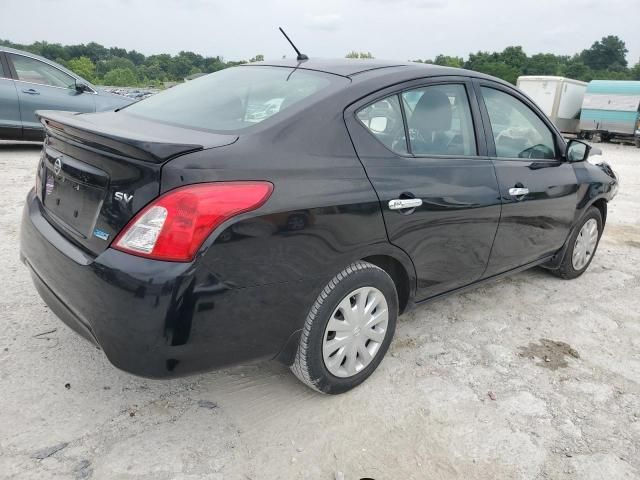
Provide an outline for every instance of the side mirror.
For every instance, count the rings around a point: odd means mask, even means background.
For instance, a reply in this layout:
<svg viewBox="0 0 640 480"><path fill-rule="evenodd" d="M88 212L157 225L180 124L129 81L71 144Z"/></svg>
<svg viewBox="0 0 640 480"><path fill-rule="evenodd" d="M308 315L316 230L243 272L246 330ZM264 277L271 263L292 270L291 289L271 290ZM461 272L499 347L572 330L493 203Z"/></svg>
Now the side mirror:
<svg viewBox="0 0 640 480"><path fill-rule="evenodd" d="M75 88L78 93L82 93L91 91L90 87L84 83L77 81L76 80L75 87Z"/></svg>
<svg viewBox="0 0 640 480"><path fill-rule="evenodd" d="M591 155L598 155L602 153L600 149L596 149L585 143L579 140L571 139L568 143L565 153L565 157L568 162L578 162L585 161Z"/></svg>

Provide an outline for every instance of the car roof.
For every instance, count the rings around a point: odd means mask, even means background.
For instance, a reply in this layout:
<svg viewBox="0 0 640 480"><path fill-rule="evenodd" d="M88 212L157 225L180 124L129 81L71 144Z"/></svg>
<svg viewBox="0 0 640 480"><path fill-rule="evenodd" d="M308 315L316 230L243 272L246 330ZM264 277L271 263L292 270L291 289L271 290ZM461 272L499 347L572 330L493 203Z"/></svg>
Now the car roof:
<svg viewBox="0 0 640 480"><path fill-rule="evenodd" d="M253 65L273 66L313 70L343 76L350 77L367 72L377 71L381 74L387 74L391 70L419 70L424 73L426 71L427 75L436 74L454 74L453 70L459 73L461 69L457 69L430 64L387 60L371 59L334 59L314 58L309 60L299 61L292 59L285 59L277 61L267 61L250 63L242 66Z"/></svg>
<svg viewBox="0 0 640 480"><path fill-rule="evenodd" d="M488 79L505 84L503 80L478 72L463 69L423 63L373 59L334 59L313 58L303 61L298 61L294 59L287 59L271 61L254 62L240 66L269 66L295 68L318 71L350 78L354 80L358 75L370 79L374 77L393 76L394 73L403 78L439 76L464 76Z"/></svg>
<svg viewBox="0 0 640 480"><path fill-rule="evenodd" d="M342 76L351 76L368 71L380 69L406 66L409 63L374 59L330 59L315 58L307 60L299 61L292 59L286 59L274 61L269 61L255 62L247 65L279 66L278 67L297 68L324 72Z"/></svg>

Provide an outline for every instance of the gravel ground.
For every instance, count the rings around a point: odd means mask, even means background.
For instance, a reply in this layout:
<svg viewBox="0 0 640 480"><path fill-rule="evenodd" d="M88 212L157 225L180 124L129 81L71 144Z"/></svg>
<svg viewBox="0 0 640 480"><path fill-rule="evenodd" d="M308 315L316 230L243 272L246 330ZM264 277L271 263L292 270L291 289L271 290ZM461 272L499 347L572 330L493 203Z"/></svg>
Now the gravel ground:
<svg viewBox="0 0 640 480"><path fill-rule="evenodd" d="M358 389L338 397L320 396L298 383L285 367L275 363L242 366L178 380L152 381L134 377L112 368L102 353L64 327L38 297L27 272L18 260L18 230L23 201L33 182L39 146L0 144L0 279L0 478L30 479L347 479L470 479L474 478L597 479L639 478L640 472L640 149L604 144L604 158L622 175L622 188L609 210L609 220L598 252L588 272L575 281L561 281L538 268L419 308L401 318L389 353L376 373Z"/></svg>

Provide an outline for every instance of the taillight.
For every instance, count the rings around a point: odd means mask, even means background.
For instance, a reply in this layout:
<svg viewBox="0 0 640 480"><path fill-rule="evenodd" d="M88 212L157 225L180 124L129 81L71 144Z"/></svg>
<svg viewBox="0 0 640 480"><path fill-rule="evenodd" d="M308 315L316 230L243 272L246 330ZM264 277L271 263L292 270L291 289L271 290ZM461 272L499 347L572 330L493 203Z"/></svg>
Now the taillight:
<svg viewBox="0 0 640 480"><path fill-rule="evenodd" d="M215 228L233 216L256 209L265 203L273 189L272 183L261 181L235 181L197 184L181 187L166 193L139 212L120 233L113 242L112 247L128 253L153 259L184 262L191 261L204 241Z"/></svg>

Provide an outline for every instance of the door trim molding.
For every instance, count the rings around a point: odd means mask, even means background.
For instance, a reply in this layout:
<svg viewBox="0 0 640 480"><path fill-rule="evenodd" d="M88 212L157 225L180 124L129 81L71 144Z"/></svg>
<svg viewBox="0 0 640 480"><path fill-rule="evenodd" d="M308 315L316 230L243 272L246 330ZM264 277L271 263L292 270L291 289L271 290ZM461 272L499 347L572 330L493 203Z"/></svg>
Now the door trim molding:
<svg viewBox="0 0 640 480"><path fill-rule="evenodd" d="M23 131L22 127L14 127L4 126L0 125L0 139L5 140L23 140Z"/></svg>
<svg viewBox="0 0 640 480"><path fill-rule="evenodd" d="M545 263L551 260L556 254L547 255L537 260L492 276L482 278L472 283L421 300L415 301L413 305L419 306L427 303L450 295L468 290L489 282L495 280L526 270Z"/></svg>

